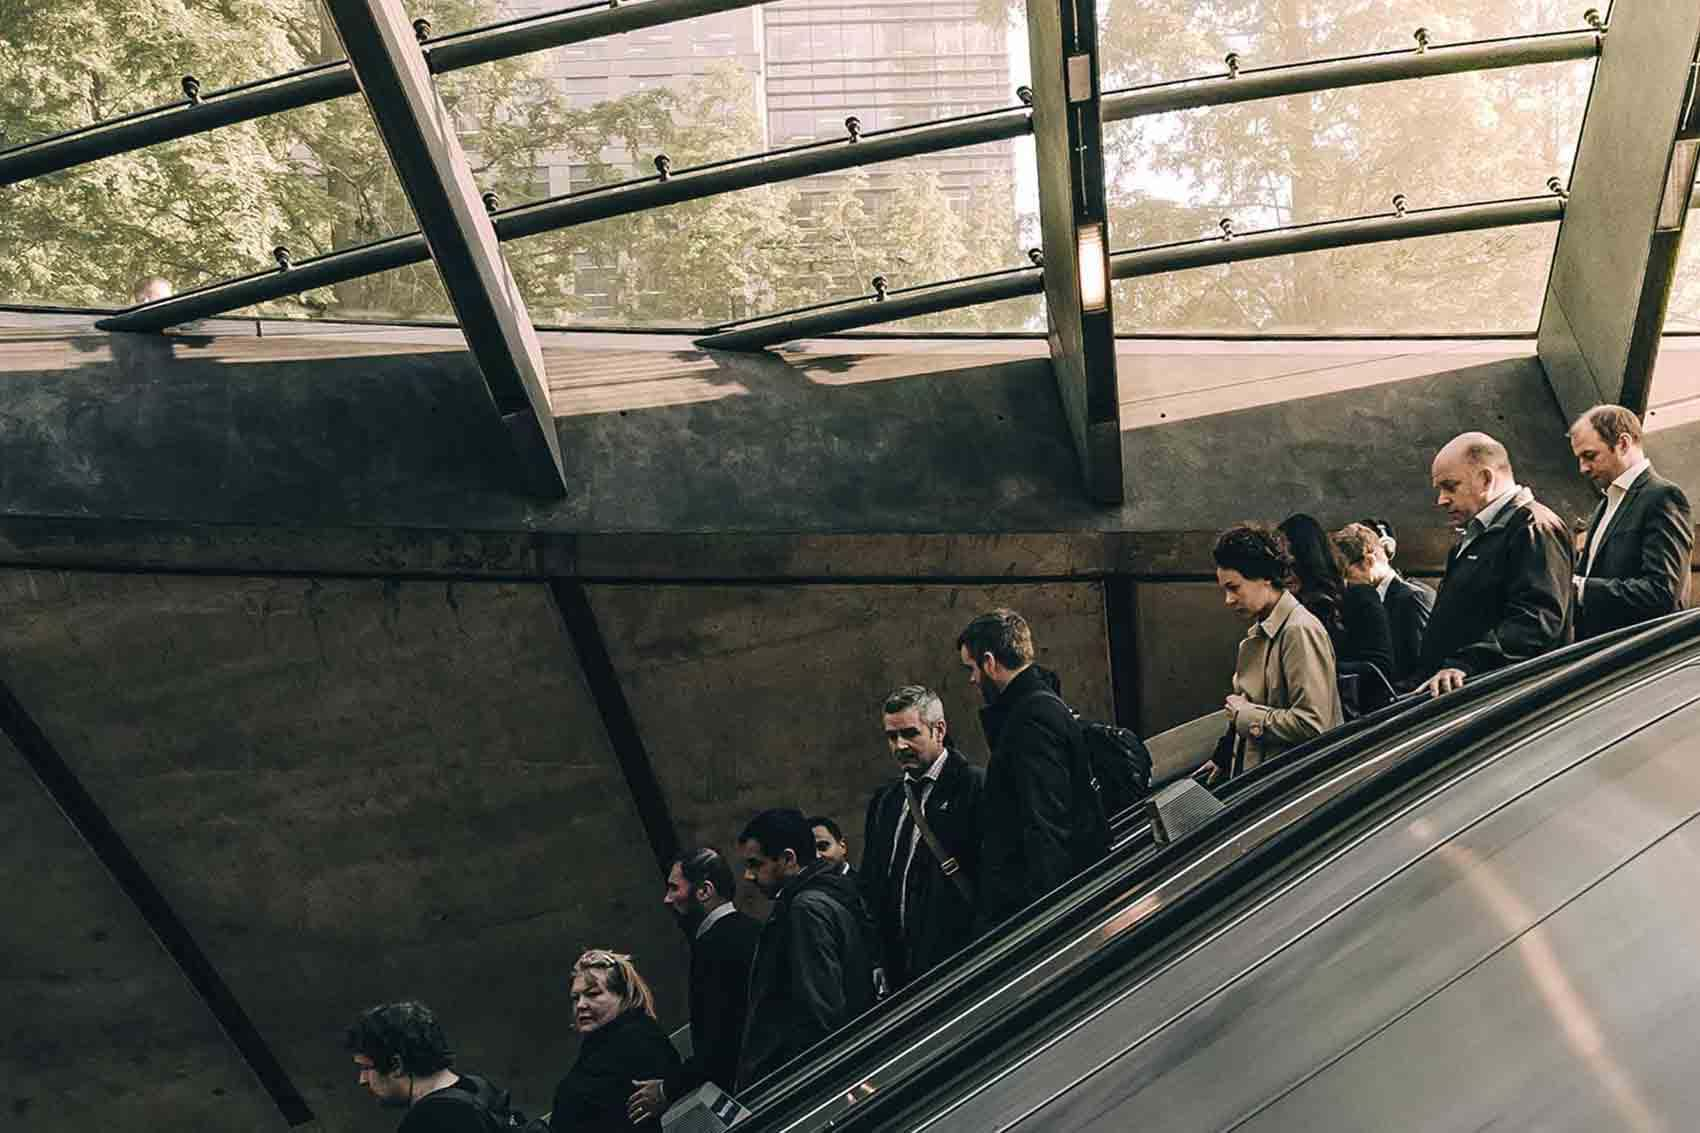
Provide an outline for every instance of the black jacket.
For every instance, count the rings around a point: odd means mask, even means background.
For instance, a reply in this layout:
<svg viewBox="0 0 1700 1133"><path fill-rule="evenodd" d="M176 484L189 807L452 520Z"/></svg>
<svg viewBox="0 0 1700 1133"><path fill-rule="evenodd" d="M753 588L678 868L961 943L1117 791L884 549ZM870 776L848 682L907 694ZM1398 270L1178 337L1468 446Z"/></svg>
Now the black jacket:
<svg viewBox="0 0 1700 1133"><path fill-rule="evenodd" d="M968 944L973 938L974 904L962 895L956 883L944 875L926 841L916 833L914 856L908 872L906 914L900 923L899 884L903 876L912 824L904 824L905 788L901 779L878 788L868 805L860 877L865 904L878 925L880 953L889 988L895 991ZM980 873L980 806L986 773L950 747L936 784L926 793L925 816L929 826L972 889ZM905 836L901 847L896 844L901 828Z"/></svg>
<svg viewBox="0 0 1700 1133"><path fill-rule="evenodd" d="M633 1127L627 1118L627 1104L637 1079L666 1079L678 1070L681 1061L667 1034L654 1019L640 1009L631 1009L583 1037L575 1064L556 1087L550 1123L556 1133L612 1133L629 1130L659 1130L659 1116Z"/></svg>
<svg viewBox="0 0 1700 1133"><path fill-rule="evenodd" d="M982 837L977 890L981 929L995 925L1100 859L1108 849L1109 827L1091 783L1091 774L1080 726L1055 689L1055 676L1031 665L1015 677L992 704L982 710L981 719L992 754L988 763L981 805Z"/></svg>
<svg viewBox="0 0 1700 1133"><path fill-rule="evenodd" d="M1367 585L1349 585L1345 588L1341 610L1341 629L1329 629L1338 662L1373 663L1387 680L1392 681L1392 646L1389 616L1375 587Z"/></svg>
<svg viewBox="0 0 1700 1133"><path fill-rule="evenodd" d="M1676 611L1685 603L1694 535L1689 503L1682 489L1649 468L1630 485L1607 531L1598 530L1607 503L1603 498L1593 514L1588 533L1588 547L1600 543L1591 565L1585 549L1579 562L1589 566L1577 620L1578 638L1590 637Z"/></svg>
<svg viewBox="0 0 1700 1133"><path fill-rule="evenodd" d="M1419 681L1446 667L1476 675L1540 655L1570 642L1573 636L1573 543L1564 522L1533 498L1531 490L1523 487L1485 530L1451 555L1431 616L1416 677Z"/></svg>
<svg viewBox="0 0 1700 1133"><path fill-rule="evenodd" d="M716 921L700 939L692 936L689 986L692 1056L663 1083L669 1105L710 1080L729 1092L736 1082L738 1056L744 1030L751 970L762 924L740 911L735 911Z"/></svg>
<svg viewBox="0 0 1700 1133"><path fill-rule="evenodd" d="M745 1089L873 1005L874 930L866 915L856 883L825 862L818 859L790 881L775 899L761 934L752 969L745 1031L739 1058L738 1089Z"/></svg>
<svg viewBox="0 0 1700 1133"><path fill-rule="evenodd" d="M1393 669L1388 678L1395 684L1408 683L1419 676L1417 670L1421 664L1423 643L1436 595L1434 591L1424 584L1395 575L1389 584L1383 604L1389 621Z"/></svg>

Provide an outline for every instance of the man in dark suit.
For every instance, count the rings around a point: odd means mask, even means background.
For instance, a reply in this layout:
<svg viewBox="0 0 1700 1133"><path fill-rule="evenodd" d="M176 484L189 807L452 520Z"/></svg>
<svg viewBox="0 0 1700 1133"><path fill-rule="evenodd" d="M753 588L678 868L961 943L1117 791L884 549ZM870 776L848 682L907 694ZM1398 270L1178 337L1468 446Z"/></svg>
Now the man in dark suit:
<svg viewBox="0 0 1700 1133"><path fill-rule="evenodd" d="M1577 619L1578 638L1587 638L1676 611L1686 600L1694 535L1689 503L1681 488L1655 473L1642 448L1642 423L1632 411L1621 406L1601 405L1588 410L1571 427L1569 438L1580 472L1605 494L1593 514L1581 552L1575 586L1580 608Z"/></svg>
<svg viewBox="0 0 1700 1133"><path fill-rule="evenodd" d="M866 905L877 923L887 989L895 991L972 942L975 905L972 888L979 866L979 812L985 771L972 765L951 745L941 698L927 687L912 685L895 690L884 699L882 721L887 745L901 772L900 778L877 789L868 807L860 878ZM944 854L936 854L913 817L916 804Z"/></svg>
<svg viewBox="0 0 1700 1133"><path fill-rule="evenodd" d="M1435 598L1435 591L1420 581L1407 580L1392 567L1389 547L1396 546L1391 525L1382 520L1366 519L1343 529L1332 538L1344 561L1344 572L1348 583L1375 586L1388 616L1391 635L1393 671L1387 675L1394 685L1410 684L1417 677L1423 643Z"/></svg>
<svg viewBox="0 0 1700 1133"><path fill-rule="evenodd" d="M1516 482L1505 447L1485 433L1465 433L1451 440L1435 457L1431 471L1438 504L1464 534L1451 554L1425 636L1419 671L1425 690L1435 697L1461 687L1467 678L1539 655L1572 641L1574 547L1564 522Z"/></svg>
<svg viewBox="0 0 1700 1133"><path fill-rule="evenodd" d="M1095 790L1081 726L1058 693L1054 676L1034 664L1035 653L1031 629L1018 612L1003 607L974 618L958 637L959 658L986 703L980 717L991 752L982 796L980 876L976 884L980 928L990 928L1102 858L1109 848L1109 826Z"/></svg>
<svg viewBox="0 0 1700 1133"><path fill-rule="evenodd" d="M689 985L692 1055L677 1072L664 1080L642 1080L628 1102L628 1111L634 1123L664 1112L669 1105L710 1081L729 1091L735 1082L746 1011L751 966L762 929L760 923L734 907L735 881L730 862L718 851L707 846L682 855L672 863L663 899L690 937L691 956Z"/></svg>

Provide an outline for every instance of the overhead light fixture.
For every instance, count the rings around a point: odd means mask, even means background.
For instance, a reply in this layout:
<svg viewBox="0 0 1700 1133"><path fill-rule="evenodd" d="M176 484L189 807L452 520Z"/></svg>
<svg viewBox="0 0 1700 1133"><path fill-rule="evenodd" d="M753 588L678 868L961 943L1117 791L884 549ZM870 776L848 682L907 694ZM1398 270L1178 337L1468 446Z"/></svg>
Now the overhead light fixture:
<svg viewBox="0 0 1700 1133"><path fill-rule="evenodd" d="M1104 242L1104 231L1101 222L1080 227L1077 232L1078 250L1078 268L1082 308L1088 312L1102 312L1107 308L1108 268Z"/></svg>
<svg viewBox="0 0 1700 1133"><path fill-rule="evenodd" d="M1677 232L1682 230L1695 184L1697 166L1700 162L1700 138L1680 139L1674 147L1659 209L1656 228L1661 232Z"/></svg>
<svg viewBox="0 0 1700 1133"><path fill-rule="evenodd" d="M1679 232L1683 228L1695 185L1697 167L1700 163L1700 100L1700 59L1691 65L1687 91L1658 212L1656 228L1659 232Z"/></svg>

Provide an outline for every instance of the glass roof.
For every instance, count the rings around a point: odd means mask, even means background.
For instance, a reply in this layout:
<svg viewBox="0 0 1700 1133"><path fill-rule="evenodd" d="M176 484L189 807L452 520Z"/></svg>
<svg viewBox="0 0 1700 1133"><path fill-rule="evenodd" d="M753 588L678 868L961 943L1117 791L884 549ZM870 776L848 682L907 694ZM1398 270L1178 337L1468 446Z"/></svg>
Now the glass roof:
<svg viewBox="0 0 1700 1133"><path fill-rule="evenodd" d="M1028 64L1021 4L998 0L775 0L766 4L535 53L437 76L480 185L507 206L650 174L660 152L678 168L843 136L851 114L867 132L1013 105ZM503 246L537 324L700 327L867 292L876 273L894 289L1027 264L1027 250L1039 243L1033 147L1026 141L983 145L727 194L514 241ZM1593 68L1588 62L1408 82L1130 120L1105 127L1113 249L1204 236L1226 215L1242 230L1386 211L1395 191L1417 208L1542 192L1547 176L1567 174ZM155 275L176 290L271 267L278 244L298 260L416 228L360 98L344 98L83 165L5 190L0 246L25 250L0 258L0 301L119 308ZM1553 241L1552 225L1231 265L1117 284L1119 332L1497 332L1533 330ZM23 9L0 41L0 129L9 145L172 101L185 71L212 90L341 56L314 4L270 0L219 6L173 6L140 23L123 6L42 0ZM1216 72L1230 48L1246 67L1408 47L1418 12L1387 0L1100 0L1104 90ZM427 263L265 304L254 313L388 319L442 318L450 314L433 268ZM1434 0L1419 12L1435 43L1574 28L1579 13L1552 0ZM408 9L431 20L433 36L560 8L550 3L442 0ZM1037 297L905 322L902 329L1043 330Z"/></svg>

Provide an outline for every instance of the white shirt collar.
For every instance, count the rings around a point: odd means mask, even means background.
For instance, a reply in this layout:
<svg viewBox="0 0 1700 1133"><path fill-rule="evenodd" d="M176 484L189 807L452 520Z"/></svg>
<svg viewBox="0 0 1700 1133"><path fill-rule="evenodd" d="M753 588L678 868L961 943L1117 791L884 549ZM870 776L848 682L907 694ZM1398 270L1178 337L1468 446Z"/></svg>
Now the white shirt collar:
<svg viewBox="0 0 1700 1133"><path fill-rule="evenodd" d="M735 903L728 900L708 914L698 926L694 934L694 939L698 940L702 939L712 926L720 920L736 912Z"/></svg>
<svg viewBox="0 0 1700 1133"><path fill-rule="evenodd" d="M1613 481L1609 488L1616 488L1621 493L1625 493L1642 474L1651 468L1650 458L1643 456L1641 460L1631 466L1622 474Z"/></svg>
<svg viewBox="0 0 1700 1133"><path fill-rule="evenodd" d="M1521 486L1513 482L1481 508L1472 521L1477 531L1485 530L1521 490Z"/></svg>
<svg viewBox="0 0 1700 1133"><path fill-rule="evenodd" d="M1397 571L1385 577L1385 578L1375 586L1379 595L1384 603L1388 592L1393 581L1398 578Z"/></svg>
<svg viewBox="0 0 1700 1133"><path fill-rule="evenodd" d="M932 763L923 774L921 778L935 782L939 779L949 756L948 746ZM910 777L906 773L905 780Z"/></svg>

